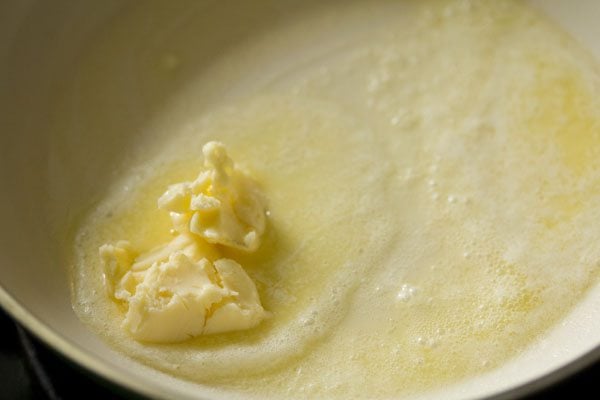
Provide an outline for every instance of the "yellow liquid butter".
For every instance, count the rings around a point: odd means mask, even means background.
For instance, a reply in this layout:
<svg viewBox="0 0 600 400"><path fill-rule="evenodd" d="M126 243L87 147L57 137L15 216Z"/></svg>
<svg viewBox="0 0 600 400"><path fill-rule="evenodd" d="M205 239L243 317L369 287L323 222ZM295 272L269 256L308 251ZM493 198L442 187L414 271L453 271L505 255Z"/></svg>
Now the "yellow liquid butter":
<svg viewBox="0 0 600 400"><path fill-rule="evenodd" d="M124 177L107 190L106 198L83 220L75 242L74 307L81 319L120 351L145 364L184 379L245 394L291 398L382 398L415 394L490 371L515 356L560 320L599 278L600 233L593 222L599 220L600 84L596 67L562 32L519 2L463 1L407 2L401 24L394 21L397 5L382 2L348 4L341 15L367 12L375 5L391 11L381 14L381 25L322 57L280 74L250 94L200 114L191 109L165 115L160 128L172 131L161 157L147 162L142 179ZM273 316L251 330L199 337L183 343L158 345L136 342L120 327L124 312L107 297L102 285L99 245L127 238L141 252L169 240L169 215L156 209L156 200L171 183L194 179L202 162L201 145L212 139L225 143L236 162L250 170L268 199L269 217L263 243L256 253L246 254L222 248L223 254L241 263L256 284L263 305ZM186 92L185 102L203 96L200 85Z"/></svg>

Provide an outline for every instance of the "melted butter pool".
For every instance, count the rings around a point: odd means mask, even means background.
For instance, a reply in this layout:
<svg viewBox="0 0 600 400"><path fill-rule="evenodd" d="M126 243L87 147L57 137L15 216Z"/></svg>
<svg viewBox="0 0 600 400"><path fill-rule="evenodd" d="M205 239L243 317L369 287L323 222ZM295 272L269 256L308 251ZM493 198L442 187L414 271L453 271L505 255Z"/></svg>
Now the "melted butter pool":
<svg viewBox="0 0 600 400"><path fill-rule="evenodd" d="M519 2L432 1L403 8L402 23L394 23L396 8L382 0L381 26L365 31L354 40L275 76L261 87L224 106L200 114L192 107L166 113L156 126L169 133L162 156L143 165L143 179L123 177L81 224L75 247L74 304L79 316L117 349L146 364L184 379L247 394L300 398L381 398L416 394L492 370L518 354L559 321L599 279L600 233L593 222L599 219L600 84L596 65L555 27ZM192 178L197 174L202 143L215 139L226 143L236 161L247 166L262 185L270 206L269 228L263 245L255 255L235 255L257 284L264 307L274 316L251 331L203 337L178 345L146 345L133 341L119 327L121 311L103 295L97 250L101 244L126 238L143 251L165 240L169 219L156 209L156 200L169 184ZM374 5L359 2L345 5L348 21ZM203 95L201 84L188 89L179 104L192 104ZM262 39L275 42L276 35Z"/></svg>

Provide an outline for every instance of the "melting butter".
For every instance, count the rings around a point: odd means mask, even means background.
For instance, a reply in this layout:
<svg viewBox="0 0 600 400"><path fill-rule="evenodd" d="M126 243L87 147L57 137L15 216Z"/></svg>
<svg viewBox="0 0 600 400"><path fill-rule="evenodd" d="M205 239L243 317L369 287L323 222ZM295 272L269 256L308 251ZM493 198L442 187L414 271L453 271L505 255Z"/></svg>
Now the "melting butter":
<svg viewBox="0 0 600 400"><path fill-rule="evenodd" d="M500 368L554 326L599 281L600 231L590 222L600 219L599 83L596 66L576 44L522 2L481 0L332 2L331 13L293 14L299 23L265 27L269 34L243 42L209 73L173 95L148 128L148 137L163 139L161 156L143 165L143 179L114 183L97 209L84 221L77 239L74 293L76 313L117 350L170 375L227 391L262 398L394 398L422 394ZM191 194L184 188L174 189L176 219L156 214L156 200L172 182L194 182L198 160L187 152L215 136L226 143L238 164L249 165L269 203L270 217L256 252L244 251L244 237L260 227L244 222L240 231L229 235L239 247L208 243L221 253L206 257L212 264L220 258L235 259L252 279L265 309L273 314L253 329L214 335L201 335L182 343L163 346L137 342L119 326L122 309L105 295L99 280L98 246L116 238L129 238L132 246L144 253L165 242L174 223L187 230L191 225ZM228 105L200 108L212 82L237 82L243 74L253 85L235 85L242 99L222 99ZM276 49L296 37L300 25L323 37L322 42L309 39L296 52L302 60L286 71ZM155 41L198 53L187 30L169 29L169 39ZM331 26L343 27L357 38L332 44ZM215 201L200 197L197 208L210 208ZM312 57L302 58L304 50L322 46ZM187 71L195 69L189 58L181 57ZM100 50L98 60L118 59ZM259 66L261 53L273 58ZM95 102L84 110L96 116ZM210 225L196 228L201 235Z"/></svg>
<svg viewBox="0 0 600 400"><path fill-rule="evenodd" d="M151 342L169 343L182 341L201 335L248 329L260 323L266 316L254 283L238 263L227 258L219 258L215 243L251 251L256 250L265 227L265 207L256 185L247 174L237 169L221 143L209 142L203 148L206 168L195 182L172 185L158 200L159 208L170 210L176 236L169 242L139 256L128 241L102 245L99 251L104 267L104 284L109 295L127 309L122 326L137 340ZM209 259L218 259L212 263Z"/></svg>
<svg viewBox="0 0 600 400"><path fill-rule="evenodd" d="M205 169L196 180L172 185L158 200L159 208L170 211L175 229L179 232L189 232L211 243L224 245L247 251L255 251L260 243L260 238L265 229L265 205L256 183L244 172L235 166L227 154L223 145L217 142L209 142L204 147Z"/></svg>

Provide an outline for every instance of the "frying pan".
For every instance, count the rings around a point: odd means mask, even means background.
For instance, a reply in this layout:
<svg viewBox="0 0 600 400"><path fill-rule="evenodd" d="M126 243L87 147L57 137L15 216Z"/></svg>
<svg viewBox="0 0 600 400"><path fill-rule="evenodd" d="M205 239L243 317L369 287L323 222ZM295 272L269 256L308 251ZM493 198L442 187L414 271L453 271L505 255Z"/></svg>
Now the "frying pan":
<svg viewBox="0 0 600 400"><path fill-rule="evenodd" d="M231 398L235 395L176 379L142 365L114 351L81 324L72 310L68 264L70 229L86 207L101 195L118 166L141 161L152 154L139 154L132 150L136 142L153 140L146 127L169 99L190 81L213 67L212 61L236 49L236 45L277 25L291 23L295 16L307 12L318 12L325 2L288 0L284 1L208 1L147 2L154 11L142 14L130 25L119 25L124 42L103 40L111 57L95 60L97 69L89 77L114 76L95 92L82 90L78 95L82 102L96 102L97 108L94 113L79 115L75 107L60 112L74 114L67 123L58 124L54 117L60 98L91 43L96 43L105 32L104 27L114 23L136 3L117 0L89 1L53 0L5 0L0 2L0 182L0 303L11 315L48 345L83 368L114 384L151 398L212 399ZM448 387L441 392L423 394L424 398L444 398L517 397L564 378L575 371L600 360L600 286L595 286L564 320L518 357L495 371ZM304 54L326 50L326 46L309 31L303 37L248 60L245 72L229 71L230 80L207 82L204 88L207 103L197 105L200 111L211 102L225 102L239 90L249 90L268 77L268 71L293 65ZM600 3L593 0L537 0L534 5L559 23L596 56L600 58ZM175 77L160 78L152 74L150 55L165 50L169 45L188 56L190 68L182 68ZM194 40L173 42L172 34L192 16L196 18L189 34ZM350 28L337 26L334 18L329 26L319 34L342 35ZM167 68L178 62L167 53L162 62ZM329 1L327 6L341 6L341 2Z"/></svg>

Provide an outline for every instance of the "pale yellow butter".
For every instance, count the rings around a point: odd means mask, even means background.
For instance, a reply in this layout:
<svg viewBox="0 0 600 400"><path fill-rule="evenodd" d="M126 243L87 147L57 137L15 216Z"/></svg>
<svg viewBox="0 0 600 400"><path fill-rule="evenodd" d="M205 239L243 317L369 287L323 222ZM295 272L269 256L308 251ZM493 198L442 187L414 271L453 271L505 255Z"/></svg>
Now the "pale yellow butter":
<svg viewBox="0 0 600 400"><path fill-rule="evenodd" d="M255 181L233 163L222 144L217 142L209 142L203 148L205 169L194 181L179 183L171 186L158 200L158 208L170 211L175 230L181 233L190 232L211 243L224 245L247 251L254 251L260 246L260 236L264 233L266 221L264 201Z"/></svg>
<svg viewBox="0 0 600 400"><path fill-rule="evenodd" d="M268 315L262 306L255 284L240 265L233 260L221 258L215 246L219 244L249 251L256 250L265 227L265 209L261 194L253 180L246 174L236 168L221 143L211 142L203 147L206 168L196 181L172 185L159 199L159 208L169 210L176 235L171 241L139 256L127 240L101 246L100 253L104 268L104 285L113 300L126 306L123 326L136 340L165 343L182 341L203 334L211 334L253 328Z"/></svg>
<svg viewBox="0 0 600 400"><path fill-rule="evenodd" d="M143 279L136 287L135 294L129 298L129 306L124 325L137 340L157 342L173 342L185 340L198 335L240 330L250 328L256 325L263 319L265 314L254 284L239 264L232 260L222 259L212 263L205 258L195 262L180 251L170 255L167 262L153 264L143 275Z"/></svg>

